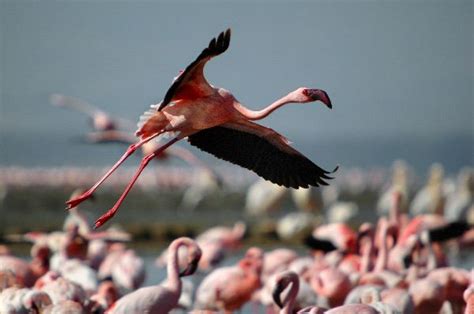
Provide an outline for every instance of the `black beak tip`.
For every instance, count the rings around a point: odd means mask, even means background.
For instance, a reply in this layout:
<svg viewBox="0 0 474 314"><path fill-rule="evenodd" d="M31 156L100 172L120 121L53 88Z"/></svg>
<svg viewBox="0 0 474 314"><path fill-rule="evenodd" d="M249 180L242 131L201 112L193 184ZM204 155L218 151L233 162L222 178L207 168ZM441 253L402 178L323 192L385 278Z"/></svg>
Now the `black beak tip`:
<svg viewBox="0 0 474 314"><path fill-rule="evenodd" d="M191 275L195 273L198 267L199 259L194 259L188 266L188 267L181 272L180 273L180 277L183 277Z"/></svg>
<svg viewBox="0 0 474 314"><path fill-rule="evenodd" d="M306 93L313 101L320 101L325 104L328 108L332 109L332 103L326 91L319 89L308 89L307 88Z"/></svg>
<svg viewBox="0 0 474 314"><path fill-rule="evenodd" d="M273 299L275 303L276 304L277 304L280 309L283 308L283 305L281 301L280 297L282 290L282 289L281 285L277 285L274 289L272 295Z"/></svg>
<svg viewBox="0 0 474 314"><path fill-rule="evenodd" d="M329 109L332 109L332 103L328 95L324 90L323 92L325 97L323 98L326 98L322 100L326 105Z"/></svg>

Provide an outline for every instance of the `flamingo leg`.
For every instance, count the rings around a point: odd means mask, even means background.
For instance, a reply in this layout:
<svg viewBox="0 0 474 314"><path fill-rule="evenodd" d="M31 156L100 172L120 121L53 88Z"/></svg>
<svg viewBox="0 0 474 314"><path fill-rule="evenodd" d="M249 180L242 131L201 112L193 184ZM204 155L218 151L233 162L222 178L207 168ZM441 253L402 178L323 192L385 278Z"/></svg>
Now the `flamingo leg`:
<svg viewBox="0 0 474 314"><path fill-rule="evenodd" d="M81 203L85 200L91 197L94 192L113 172L131 155L141 146L160 134L162 134L159 132L141 140L140 141L129 146L127 150L122 156L112 167L103 177L88 190L82 194L75 198L71 199L66 202L67 206L66 209L70 209L75 207Z"/></svg>
<svg viewBox="0 0 474 314"><path fill-rule="evenodd" d="M141 173L151 160L163 152L166 148L170 146L176 142L181 139L176 137L160 147L153 152L143 158L141 162L139 167L122 194L113 207L110 209L97 220L94 227L96 229L101 226L110 219L114 216L121 204L131 189Z"/></svg>

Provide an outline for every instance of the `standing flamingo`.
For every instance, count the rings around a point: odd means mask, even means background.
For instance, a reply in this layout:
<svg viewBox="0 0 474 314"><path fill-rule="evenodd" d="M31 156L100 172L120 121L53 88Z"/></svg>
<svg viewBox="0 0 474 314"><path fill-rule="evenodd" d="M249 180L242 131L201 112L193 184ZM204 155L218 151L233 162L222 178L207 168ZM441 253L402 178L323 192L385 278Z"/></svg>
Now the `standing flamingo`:
<svg viewBox="0 0 474 314"><path fill-rule="evenodd" d="M195 307L199 309L214 310L220 310L226 313L240 309L246 302L250 301L253 295L261 285L261 274L263 263L263 251L255 247L250 247L247 251L244 257L239 261L237 265L219 268L207 275L201 283L196 292L196 296Z"/></svg>
<svg viewBox="0 0 474 314"><path fill-rule="evenodd" d="M104 181L138 148L160 135L173 135L172 139L142 159L140 166L123 193L113 207L96 221L95 228L99 227L113 216L143 170L152 159L159 155L168 147L187 136L189 143L217 157L249 169L266 179L280 185L293 188L326 185L331 173L322 169L292 147L287 139L273 130L255 123L251 121L263 119L275 110L288 103L307 103L317 101L323 102L327 107L332 108L330 99L326 92L319 89L299 88L274 102L263 110L255 111L246 108L227 90L211 86L204 77L204 66L210 59L226 51L230 44L231 32L229 28L220 34L217 39L212 39L209 45L174 81L160 104L154 105L142 115L136 135L140 137L140 141L131 145L116 163L98 182L82 195L67 202L68 208L73 207L90 197L100 184Z"/></svg>
<svg viewBox="0 0 474 314"><path fill-rule="evenodd" d="M191 238L182 237L173 241L169 247L170 253L168 257L167 271L168 275L168 279L163 285L144 287L124 296L115 303L110 310L110 313L167 313L177 306L181 292L182 284L180 277L192 275L196 271L198 263L202 253L198 245ZM182 246L186 246L188 250L188 262L187 266L183 271L179 272L178 253L178 249Z"/></svg>

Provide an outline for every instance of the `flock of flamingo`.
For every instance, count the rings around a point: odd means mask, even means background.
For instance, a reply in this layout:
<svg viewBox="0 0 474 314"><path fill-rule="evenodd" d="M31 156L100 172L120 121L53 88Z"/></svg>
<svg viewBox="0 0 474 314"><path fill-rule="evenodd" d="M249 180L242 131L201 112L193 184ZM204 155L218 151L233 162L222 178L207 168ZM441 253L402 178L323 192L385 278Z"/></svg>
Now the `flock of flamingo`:
<svg viewBox="0 0 474 314"><path fill-rule="evenodd" d="M375 223L363 222L355 229L350 219L356 211L353 204L335 202L327 223L316 226L304 240L307 249L296 250L280 247L268 251L253 245L241 252L248 225L239 221L233 227L215 226L194 238L180 237L172 241L155 261L156 267L165 267L167 276L163 282L142 288L146 276L144 260L127 244L132 237L125 232L111 227L103 231L95 230L112 218L143 170L151 160L175 156L204 170L210 182L193 194L200 196L187 202L194 209L204 195L220 184L218 175L186 149L171 145L184 138L192 145L217 157L252 170L261 177L285 188L278 188L272 183L266 191L260 181L254 188L257 201L248 199L247 210L256 215L267 214L290 188L302 188L293 193L294 201L304 210L327 207L328 201L314 199L315 186L326 185L337 168L330 172L322 169L290 146L285 138L273 130L252 122L263 118L286 103L305 103L320 101L331 109L332 105L327 93L319 89L299 88L259 111L247 109L227 90L210 85L203 76L205 63L228 49L231 33L227 30L214 39L189 66L176 77L161 103L155 105L140 118L137 143L129 130L129 122L114 118L103 111L76 99L56 94L50 98L54 105L73 107L91 116L95 130L84 138L93 143L118 142L130 145L118 162L94 185L86 191L76 191L67 202L69 213L62 230L50 233L32 232L10 238L32 242L31 259L27 260L12 255L8 246L0 245L0 313L164 313L177 312L208 313L242 311L276 313L474 313L474 271L451 266L448 252L459 252L474 247L474 174L472 170L463 171L457 184L448 192L440 166L434 166L427 184L411 201L406 168L398 163L394 169L393 180L373 211L381 216ZM93 196L97 188L132 154L141 147L144 156L137 171L114 206L96 221L93 229L78 205ZM292 225L297 227L304 223L304 217ZM162 141L165 136L172 137L166 143ZM284 231L288 237L295 233Z"/></svg>

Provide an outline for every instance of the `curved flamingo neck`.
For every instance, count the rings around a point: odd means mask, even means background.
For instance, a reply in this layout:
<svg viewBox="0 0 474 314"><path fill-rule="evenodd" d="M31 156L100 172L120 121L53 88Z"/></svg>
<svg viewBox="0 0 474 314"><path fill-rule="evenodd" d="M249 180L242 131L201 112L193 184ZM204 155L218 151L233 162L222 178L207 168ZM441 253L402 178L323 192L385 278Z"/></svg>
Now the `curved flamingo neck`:
<svg viewBox="0 0 474 314"><path fill-rule="evenodd" d="M287 95L277 100L265 108L261 110L255 111L247 108L242 105L238 104L236 107L237 110L248 119L251 120L258 120L262 119L266 117L271 113L282 106L289 103L296 102Z"/></svg>
<svg viewBox="0 0 474 314"><path fill-rule="evenodd" d="M374 271L381 271L385 270L387 263L388 255L387 240L386 242L387 235L387 231L388 227L385 223L382 227L381 236L381 241L379 251L377 257L376 263L374 269Z"/></svg>
<svg viewBox="0 0 474 314"><path fill-rule="evenodd" d="M170 244L167 267L167 283L168 287L180 291L181 289L181 282L179 274L179 269L178 256L179 248L184 245L189 246L189 242L184 239L179 239Z"/></svg>

